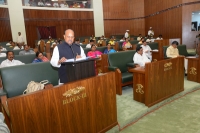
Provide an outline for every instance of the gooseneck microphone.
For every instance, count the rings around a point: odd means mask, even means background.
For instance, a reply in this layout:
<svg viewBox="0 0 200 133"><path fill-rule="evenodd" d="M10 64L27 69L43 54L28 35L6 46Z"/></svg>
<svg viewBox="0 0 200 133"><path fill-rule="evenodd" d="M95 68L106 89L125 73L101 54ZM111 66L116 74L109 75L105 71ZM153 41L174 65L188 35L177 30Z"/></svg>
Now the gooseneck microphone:
<svg viewBox="0 0 200 133"><path fill-rule="evenodd" d="M74 57L74 63L76 61L76 57L72 46L74 44L69 45L69 46L71 49L73 53Z"/></svg>

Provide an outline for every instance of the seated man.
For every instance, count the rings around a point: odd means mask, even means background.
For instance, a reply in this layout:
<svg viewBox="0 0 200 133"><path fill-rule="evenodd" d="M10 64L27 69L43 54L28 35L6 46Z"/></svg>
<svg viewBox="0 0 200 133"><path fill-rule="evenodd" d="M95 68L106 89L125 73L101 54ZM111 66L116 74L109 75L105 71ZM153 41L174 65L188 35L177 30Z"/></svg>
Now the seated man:
<svg viewBox="0 0 200 133"><path fill-rule="evenodd" d="M177 50L178 42L177 41L173 41L171 45L171 46L168 47L166 51L166 56L171 58L175 58L179 56L180 56L179 53L178 48ZM188 61L186 58L184 61L185 73L185 75L187 75L187 71Z"/></svg>
<svg viewBox="0 0 200 133"><path fill-rule="evenodd" d="M94 44L94 40L91 39L89 44L86 45L86 48L92 48L90 47Z"/></svg>
<svg viewBox="0 0 200 133"><path fill-rule="evenodd" d="M38 2L38 6L43 7L44 5L45 4L41 1L43 0L39 0Z"/></svg>
<svg viewBox="0 0 200 133"><path fill-rule="evenodd" d="M26 45L24 46L24 50L19 52L19 55L25 55L30 54L34 54L36 53L32 50L30 50L30 46Z"/></svg>
<svg viewBox="0 0 200 133"><path fill-rule="evenodd" d="M7 59L3 61L2 62L0 67L3 68L1 67L6 67L19 65L23 65L25 63L22 63L22 62L18 60L14 60L14 52L12 51L7 51L6 54Z"/></svg>
<svg viewBox="0 0 200 133"><path fill-rule="evenodd" d="M10 41L5 45L7 46L11 46L12 44L12 40L8 40Z"/></svg>
<svg viewBox="0 0 200 133"><path fill-rule="evenodd" d="M140 33L138 37L137 36L137 41L140 41L142 39L142 35Z"/></svg>
<svg viewBox="0 0 200 133"><path fill-rule="evenodd" d="M1 53L2 49L0 47L0 57L6 57L6 53Z"/></svg>
<svg viewBox="0 0 200 133"><path fill-rule="evenodd" d="M137 46L136 50L136 54L135 52L133 59L134 63L138 64L137 67L145 67L145 63L152 62L147 58L146 54L143 53L143 48L141 46Z"/></svg>
<svg viewBox="0 0 200 133"><path fill-rule="evenodd" d="M173 41L171 45L171 46L168 47L166 51L166 56L172 58L178 57L179 56L179 52L177 48L178 44L178 42L177 41Z"/></svg>
<svg viewBox="0 0 200 133"><path fill-rule="evenodd" d="M156 40L163 40L162 35L160 33L159 37L156 38Z"/></svg>
<svg viewBox="0 0 200 133"><path fill-rule="evenodd" d="M147 44L144 40L143 43L141 46L143 49L144 54L146 54L146 55L151 62L152 60L152 53L150 51L152 50L148 44L147 46Z"/></svg>

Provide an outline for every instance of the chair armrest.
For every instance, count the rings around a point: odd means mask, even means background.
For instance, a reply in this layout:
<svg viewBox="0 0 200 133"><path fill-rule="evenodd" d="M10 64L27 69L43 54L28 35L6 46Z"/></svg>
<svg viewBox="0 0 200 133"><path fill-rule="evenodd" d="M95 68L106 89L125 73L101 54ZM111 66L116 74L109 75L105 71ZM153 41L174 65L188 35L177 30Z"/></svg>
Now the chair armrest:
<svg viewBox="0 0 200 133"><path fill-rule="evenodd" d="M196 54L194 54L188 53L188 56L196 56Z"/></svg>
<svg viewBox="0 0 200 133"><path fill-rule="evenodd" d="M109 65L108 70L113 71L114 71L119 67L114 67L110 66Z"/></svg>
<svg viewBox="0 0 200 133"><path fill-rule="evenodd" d="M171 59L173 57L166 57L163 59Z"/></svg>
<svg viewBox="0 0 200 133"><path fill-rule="evenodd" d="M2 89L0 91L0 96L4 96L8 94Z"/></svg>
<svg viewBox="0 0 200 133"><path fill-rule="evenodd" d="M134 63L127 63L126 66L129 67L133 67L131 68L137 67L135 66L139 64Z"/></svg>

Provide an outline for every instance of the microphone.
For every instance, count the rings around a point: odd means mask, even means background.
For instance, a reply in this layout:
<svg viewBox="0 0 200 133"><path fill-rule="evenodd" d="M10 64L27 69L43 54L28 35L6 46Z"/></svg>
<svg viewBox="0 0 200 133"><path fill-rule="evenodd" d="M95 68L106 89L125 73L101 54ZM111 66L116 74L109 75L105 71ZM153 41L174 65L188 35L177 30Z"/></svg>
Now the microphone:
<svg viewBox="0 0 200 133"><path fill-rule="evenodd" d="M76 61L76 57L74 51L72 47L72 45L69 45L73 53L74 57L74 63Z"/></svg>

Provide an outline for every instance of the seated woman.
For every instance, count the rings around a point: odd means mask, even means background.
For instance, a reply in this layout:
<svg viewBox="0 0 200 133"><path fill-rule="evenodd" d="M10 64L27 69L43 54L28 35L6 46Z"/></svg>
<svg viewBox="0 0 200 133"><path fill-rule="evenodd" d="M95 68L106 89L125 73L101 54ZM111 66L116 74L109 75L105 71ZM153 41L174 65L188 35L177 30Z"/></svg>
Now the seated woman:
<svg viewBox="0 0 200 133"><path fill-rule="evenodd" d="M44 56L43 55L41 52L36 52L36 58L34 59L32 63L44 62L48 62L49 60Z"/></svg>
<svg viewBox="0 0 200 133"><path fill-rule="evenodd" d="M132 46L130 42L129 43L129 38L125 38L125 41L122 45L123 50L127 50L127 48L131 48Z"/></svg>
<svg viewBox="0 0 200 133"><path fill-rule="evenodd" d="M111 49L111 44L109 42L107 45L107 49L104 50L104 54L107 54L117 52L113 49Z"/></svg>
<svg viewBox="0 0 200 133"><path fill-rule="evenodd" d="M100 37L99 36L97 44L98 46L102 46L104 40Z"/></svg>
<svg viewBox="0 0 200 133"><path fill-rule="evenodd" d="M115 45L114 37L112 37L108 43L110 43L112 46Z"/></svg>
<svg viewBox="0 0 200 133"><path fill-rule="evenodd" d="M96 49L96 45L94 43L91 47L91 52L90 50L87 54L88 57L94 58L98 57L102 55L102 52L101 52L97 50Z"/></svg>

